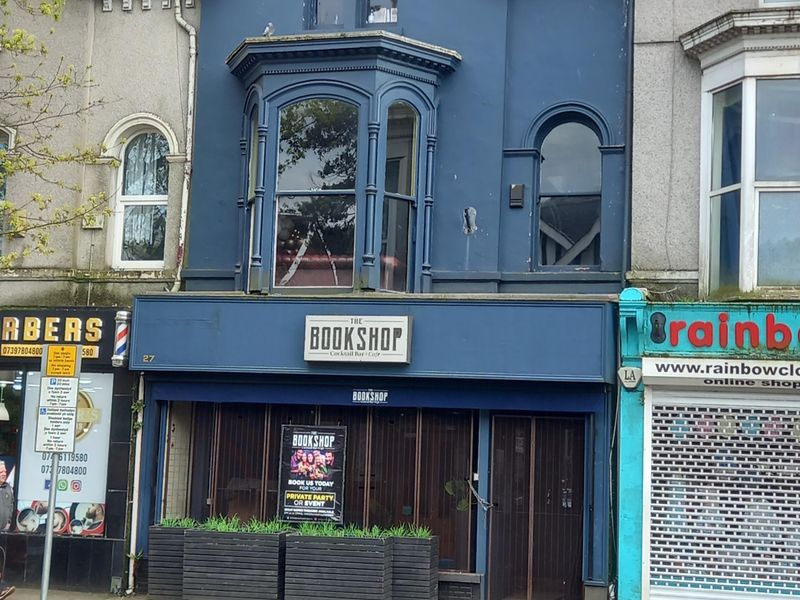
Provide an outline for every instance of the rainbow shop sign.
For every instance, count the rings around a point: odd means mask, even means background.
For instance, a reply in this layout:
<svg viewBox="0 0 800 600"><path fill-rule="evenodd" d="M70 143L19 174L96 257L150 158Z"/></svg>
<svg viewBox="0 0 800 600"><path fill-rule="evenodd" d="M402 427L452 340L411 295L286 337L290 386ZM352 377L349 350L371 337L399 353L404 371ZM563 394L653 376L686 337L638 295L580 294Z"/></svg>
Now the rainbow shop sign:
<svg viewBox="0 0 800 600"><path fill-rule="evenodd" d="M648 304L641 315L642 375L645 384L677 386L749 389L763 391L800 391L800 304L694 304Z"/></svg>

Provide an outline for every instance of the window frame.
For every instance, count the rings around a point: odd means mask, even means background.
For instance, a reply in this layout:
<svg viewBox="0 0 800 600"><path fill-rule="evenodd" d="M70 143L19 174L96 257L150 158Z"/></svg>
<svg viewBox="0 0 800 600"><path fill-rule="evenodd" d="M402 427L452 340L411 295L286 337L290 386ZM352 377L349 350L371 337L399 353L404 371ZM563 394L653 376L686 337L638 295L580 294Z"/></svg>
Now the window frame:
<svg viewBox="0 0 800 600"><path fill-rule="evenodd" d="M155 126L140 126L130 132L120 150L120 163L117 172L117 193L115 197L113 212L113 244L112 267L117 269L134 270L164 270L166 255L168 248L167 243L169 204L169 157L172 151L169 138L165 133ZM139 137L149 133L154 133L164 138L167 146L167 152L164 157L168 167L167 180L167 194L139 195L123 195L127 153L132 142ZM165 221L165 238L164 257L159 260L123 260L122 253L125 209L134 206L163 206L166 212Z"/></svg>
<svg viewBox="0 0 800 600"><path fill-rule="evenodd" d="M790 6L795 6L800 5L800 0L779 0L775 1L765 0L759 0L759 8L768 8Z"/></svg>
<svg viewBox="0 0 800 600"><path fill-rule="evenodd" d="M330 85L320 89L306 90L304 85L299 89L280 90L268 98L268 134L266 155L271 159L264 164L265 203L269 199L270 209L265 209L261 219L263 263L268 273L262 285L272 293L290 294L305 293L351 293L359 289L359 283L364 254L366 229L365 223L368 140L367 127L370 112L369 97L365 94L353 94L348 89ZM278 286L276 280L277 232L279 204L278 196L290 196L293 191L307 195L310 190L278 190L278 167L280 152L280 116L283 109L301 101L323 99L341 101L356 106L358 118L355 190L321 190L320 195L353 195L355 203L353 266L352 286Z"/></svg>
<svg viewBox="0 0 800 600"><path fill-rule="evenodd" d="M756 176L756 96L758 82L762 80L800 79L800 67L797 60L800 52L788 50L767 56L756 52L743 51L727 55L704 69L702 79L701 112L700 173L699 292L703 298L718 291L712 287L712 278L719 277L712 270L712 254L714 250L712 230L712 198L725 192L740 190L739 255L738 291L747 292L796 289L800 284L782 286L758 285L758 259L760 194L766 191L800 192L800 181L757 181ZM714 95L740 84L742 88L741 182L724 188L712 190L713 117Z"/></svg>

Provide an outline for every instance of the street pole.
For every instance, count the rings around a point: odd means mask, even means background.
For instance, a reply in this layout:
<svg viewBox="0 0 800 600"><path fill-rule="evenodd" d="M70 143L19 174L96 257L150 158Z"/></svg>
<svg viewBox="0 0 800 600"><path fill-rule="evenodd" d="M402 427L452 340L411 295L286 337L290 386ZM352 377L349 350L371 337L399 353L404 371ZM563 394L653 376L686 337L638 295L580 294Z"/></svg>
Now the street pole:
<svg viewBox="0 0 800 600"><path fill-rule="evenodd" d="M51 456L51 467L49 497L47 511L45 542L42 571L41 596L41 600L47 600L48 593L53 540L54 520L54 513L56 502L56 496L58 481L58 473L60 453L52 451Z"/></svg>

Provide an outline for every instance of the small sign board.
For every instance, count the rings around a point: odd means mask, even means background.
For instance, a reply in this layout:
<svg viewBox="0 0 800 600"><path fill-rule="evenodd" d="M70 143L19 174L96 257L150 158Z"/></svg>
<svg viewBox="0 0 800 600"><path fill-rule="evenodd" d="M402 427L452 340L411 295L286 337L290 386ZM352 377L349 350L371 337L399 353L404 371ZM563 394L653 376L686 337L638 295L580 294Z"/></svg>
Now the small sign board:
<svg viewBox="0 0 800 600"><path fill-rule="evenodd" d="M411 318L407 316L381 316L307 315L305 325L304 360L311 362L350 362L373 363L410 363L411 339Z"/></svg>
<svg viewBox="0 0 800 600"><path fill-rule="evenodd" d="M304 426L283 425L282 430L278 518L288 522L321 522L328 521L341 524L343 520L345 471L346 427Z"/></svg>
<svg viewBox="0 0 800 600"><path fill-rule="evenodd" d="M81 347L77 345L44 345L42 357L42 376L40 384L39 404L37 410L37 418L35 451L53 453L74 453L75 436L78 413L77 406L81 356Z"/></svg>

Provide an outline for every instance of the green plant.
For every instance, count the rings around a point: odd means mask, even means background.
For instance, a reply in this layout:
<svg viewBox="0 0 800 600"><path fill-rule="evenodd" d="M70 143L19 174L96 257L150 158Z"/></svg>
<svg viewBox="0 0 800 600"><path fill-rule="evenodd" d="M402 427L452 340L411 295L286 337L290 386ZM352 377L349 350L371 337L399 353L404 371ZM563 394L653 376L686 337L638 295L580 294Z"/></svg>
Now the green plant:
<svg viewBox="0 0 800 600"><path fill-rule="evenodd" d="M433 532L429 527L420 525L412 525L406 528L407 533L405 537L421 538L426 539L433 537Z"/></svg>
<svg viewBox="0 0 800 600"><path fill-rule="evenodd" d="M221 516L213 516L200 525L200 528L208 531L225 532L239 532L243 531L243 525L237 514L229 517L220 515Z"/></svg>
<svg viewBox="0 0 800 600"><path fill-rule="evenodd" d="M184 517L182 518L166 518L161 520L160 525L161 527L170 528L194 528L198 527L198 523L193 519L189 517Z"/></svg>
<svg viewBox="0 0 800 600"><path fill-rule="evenodd" d="M288 523L275 519L268 521L262 521L253 517L245 523L244 523L241 530L248 533L269 534L276 534L290 531L292 528Z"/></svg>

